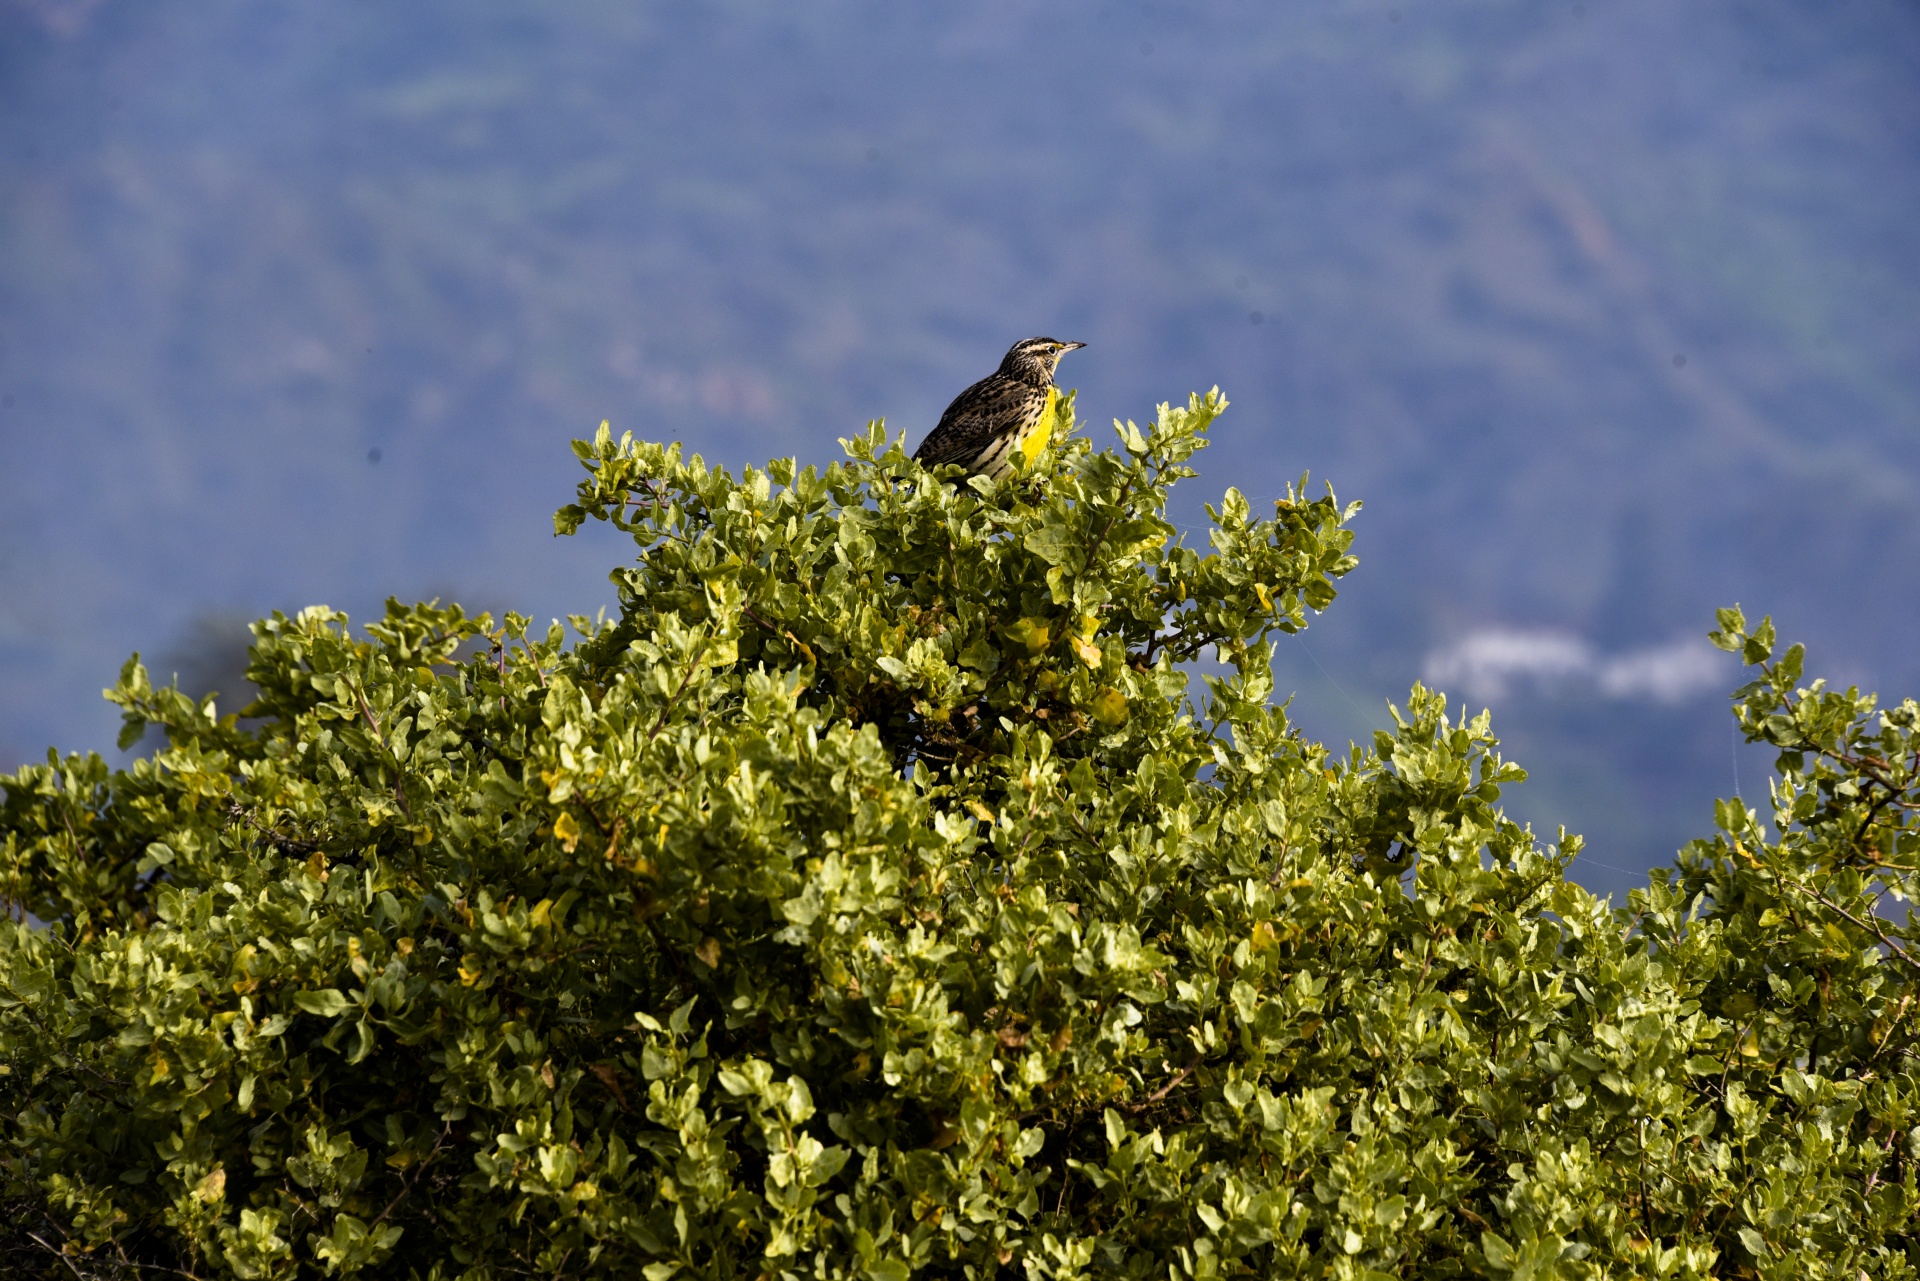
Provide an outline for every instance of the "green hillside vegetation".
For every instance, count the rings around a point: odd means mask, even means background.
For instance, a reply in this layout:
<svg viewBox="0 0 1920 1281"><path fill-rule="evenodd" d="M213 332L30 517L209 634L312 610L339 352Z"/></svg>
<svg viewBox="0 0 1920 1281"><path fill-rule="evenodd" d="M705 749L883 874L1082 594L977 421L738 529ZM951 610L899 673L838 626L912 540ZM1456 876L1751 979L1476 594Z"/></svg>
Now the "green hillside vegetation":
<svg viewBox="0 0 1920 1281"><path fill-rule="evenodd" d="M129 744L159 726L165 746L121 771L94 755L52 756L3 780L0 961L0 1259L15 1276L788 1278L1913 1276L1917 1195L1912 932L1876 911L1913 878L1917 707L1801 683L1801 654L1726 610L1715 638L1755 668L1736 710L1749 736L1780 748L1773 819L1722 801L1719 826L1618 910L1565 879L1578 838L1543 844L1499 805L1524 772L1499 756L1489 722L1418 686L1368 746L1337 753L1300 735L1272 695L1270 638L1303 628L1353 567L1345 506L1303 481L1258 513L1234 490L1209 508L1208 546L1188 546L1165 509L1224 401L1216 392L1119 428L1119 449L1099 453L1065 421L1033 469L994 483L928 476L876 425L824 472L781 461L737 478L666 447L601 435L576 447L589 473L559 532L602 520L633 536L639 556L615 572L620 616L551 630L397 602L361 636L326 608L257 623L244 722L126 668L116 689Z"/></svg>

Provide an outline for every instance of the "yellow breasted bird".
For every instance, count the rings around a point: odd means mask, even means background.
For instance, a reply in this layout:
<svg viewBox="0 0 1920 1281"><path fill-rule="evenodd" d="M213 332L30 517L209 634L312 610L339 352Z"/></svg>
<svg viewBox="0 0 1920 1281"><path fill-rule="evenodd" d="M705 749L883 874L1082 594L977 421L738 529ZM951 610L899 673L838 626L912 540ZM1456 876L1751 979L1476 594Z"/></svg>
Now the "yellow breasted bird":
<svg viewBox="0 0 1920 1281"><path fill-rule="evenodd" d="M997 479L1010 469L1016 449L1030 457L1047 442L1036 429L1044 426L1051 432L1056 395L1053 379L1061 356L1086 344L1037 336L1014 344L996 372L967 388L948 406L938 423L916 450L914 458L928 468L944 464L963 464L970 473Z"/></svg>

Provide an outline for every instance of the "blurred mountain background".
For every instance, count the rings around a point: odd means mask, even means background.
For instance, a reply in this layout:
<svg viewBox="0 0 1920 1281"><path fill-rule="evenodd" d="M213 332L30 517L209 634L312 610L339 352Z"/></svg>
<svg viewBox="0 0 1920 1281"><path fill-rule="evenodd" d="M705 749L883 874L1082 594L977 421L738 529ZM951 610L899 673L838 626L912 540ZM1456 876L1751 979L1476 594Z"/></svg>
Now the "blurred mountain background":
<svg viewBox="0 0 1920 1281"><path fill-rule="evenodd" d="M1342 600L1276 660L1301 722L1334 741L1363 736L1418 677L1484 707L1533 778L1506 802L1550 838L1561 822L1589 837L1583 880L1616 891L1710 826L1714 796L1763 798L1767 759L1735 746L1725 705L1739 666L1703 644L1713 606L1738 601L1811 646L1810 670L1903 696L1920 687L1920 8L1910 0L1480 0L1014 4L368 0L0 0L0 769L60 748L110 747L118 721L97 693L135 648L188 687L235 694L248 616L322 602L368 616L389 593L553 616L612 603L605 572L631 551L602 528L556 542L548 522L578 474L565 442L598 425L676 440L731 468L785 454L823 463L872 416L916 442L948 400L1030 333L1087 341L1062 369L1094 428L1218 383L1234 403L1178 516L1190 526L1229 483L1262 503L1305 470L1367 504Z"/></svg>

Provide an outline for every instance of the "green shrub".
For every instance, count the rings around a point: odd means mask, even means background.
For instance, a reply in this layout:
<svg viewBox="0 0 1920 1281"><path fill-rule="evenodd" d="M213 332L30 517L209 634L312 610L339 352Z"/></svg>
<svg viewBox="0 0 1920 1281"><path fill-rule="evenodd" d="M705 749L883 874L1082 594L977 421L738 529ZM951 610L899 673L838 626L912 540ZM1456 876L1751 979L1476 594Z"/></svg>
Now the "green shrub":
<svg viewBox="0 0 1920 1281"><path fill-rule="evenodd" d="M1063 432L1032 473L992 483L933 482L875 427L823 474L785 462L736 478L666 448L600 436L576 447L591 474L558 529L609 520L638 543L614 622L572 621L578 637L397 603L359 639L325 608L256 624L248 728L127 668L116 691L131 741L159 725L167 746L124 771L75 755L4 778L0 889L16 911L0 928L0 1250L14 1275L806 1277L1901 1277L1914 1275L1916 969L1907 929L1875 911L1914 876L1915 709L1797 684L1801 658L1728 611L1718 636L1760 671L1738 700L1743 726L1782 749L1775 836L1738 802L1720 804L1720 827L1618 913L1563 878L1578 840L1543 847L1496 804L1523 772L1497 755L1488 724L1418 686L1369 748L1336 754L1298 734L1272 699L1269 636L1300 629L1353 565L1342 506L1300 485L1258 517L1236 491L1212 509L1209 552L1184 544L1164 508L1222 402L1216 393L1122 430L1117 454Z"/></svg>

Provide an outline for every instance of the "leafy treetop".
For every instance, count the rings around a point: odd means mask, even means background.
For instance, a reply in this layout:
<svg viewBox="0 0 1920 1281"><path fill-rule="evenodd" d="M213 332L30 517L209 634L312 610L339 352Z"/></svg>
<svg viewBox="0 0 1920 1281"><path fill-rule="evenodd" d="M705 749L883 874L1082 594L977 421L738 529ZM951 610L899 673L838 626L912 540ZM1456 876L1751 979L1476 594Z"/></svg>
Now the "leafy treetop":
<svg viewBox="0 0 1920 1281"><path fill-rule="evenodd" d="M1234 490L1211 508L1208 550L1186 545L1165 502L1225 402L1215 393L1120 427L1118 452L1093 451L1064 400L1052 447L998 483L923 472L875 426L823 473L785 461L735 478L675 449L600 435L576 446L589 474L558 530L602 519L634 537L616 619L534 634L525 619L393 603L361 640L325 608L256 624L248 722L151 684L136 659L115 688L131 741L157 724L168 744L127 769L56 753L2 781L0 889L22 918L0 923L0 1187L12 1210L0 1247L21 1275L327 1276L964 1277L1911 1276L1915 1201L1914 972L1908 929L1875 910L1915 875L1915 709L1798 685L1800 658L1729 612L1718 636L1761 670L1738 704L1748 734L1782 748L1772 830L1740 803L1619 913L1563 878L1578 840L1543 847L1497 806L1522 771L1499 757L1488 723L1418 686L1370 746L1336 754L1298 734L1271 695L1271 634L1301 629L1352 567L1345 507L1298 484L1261 516Z"/></svg>

